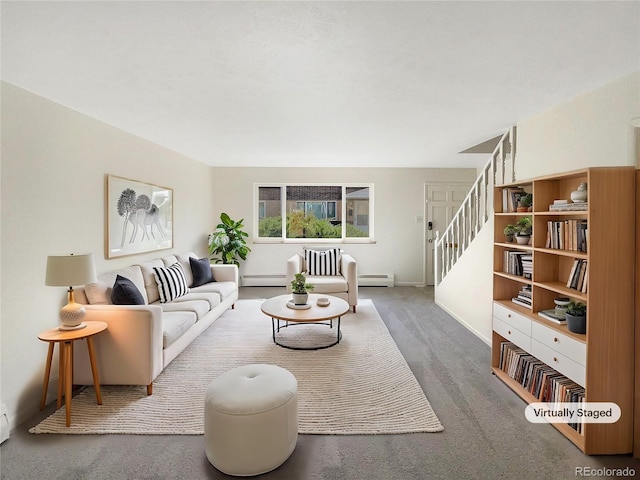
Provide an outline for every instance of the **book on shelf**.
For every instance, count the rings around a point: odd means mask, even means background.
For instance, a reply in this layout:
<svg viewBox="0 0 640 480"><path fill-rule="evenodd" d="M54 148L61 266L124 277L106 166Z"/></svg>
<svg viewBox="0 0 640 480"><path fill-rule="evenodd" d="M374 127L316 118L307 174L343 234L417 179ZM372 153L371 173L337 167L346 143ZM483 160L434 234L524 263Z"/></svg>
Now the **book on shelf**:
<svg viewBox="0 0 640 480"><path fill-rule="evenodd" d="M547 235L545 248L587 252L587 237L588 232L586 219L566 219L568 220L550 221L547 222Z"/></svg>
<svg viewBox="0 0 640 480"><path fill-rule="evenodd" d="M522 187L508 187L502 189L503 198L502 199L503 206L502 211L508 213L516 212L517 210L518 202L521 196L522 196L526 193Z"/></svg>
<svg viewBox="0 0 640 480"><path fill-rule="evenodd" d="M549 205L549 212L566 211L586 211L588 208L588 202L581 202L561 204L557 204L555 203Z"/></svg>
<svg viewBox="0 0 640 480"><path fill-rule="evenodd" d="M531 302L529 299L528 301L520 298L518 297L513 297L512 300L512 302L516 304L526 308L531 309Z"/></svg>
<svg viewBox="0 0 640 480"><path fill-rule="evenodd" d="M538 312L538 315L546 319L559 324L566 324L566 319L567 318L558 316L555 312L555 309L550 309L546 310L542 310Z"/></svg>
<svg viewBox="0 0 640 480"><path fill-rule="evenodd" d="M586 293L587 289L586 281L587 275L587 260L581 259L575 259L567 280L566 287Z"/></svg>
<svg viewBox="0 0 640 480"><path fill-rule="evenodd" d="M512 275L521 276L530 280L532 276L532 255L528 252L512 250L505 250L503 254L503 272L508 273Z"/></svg>

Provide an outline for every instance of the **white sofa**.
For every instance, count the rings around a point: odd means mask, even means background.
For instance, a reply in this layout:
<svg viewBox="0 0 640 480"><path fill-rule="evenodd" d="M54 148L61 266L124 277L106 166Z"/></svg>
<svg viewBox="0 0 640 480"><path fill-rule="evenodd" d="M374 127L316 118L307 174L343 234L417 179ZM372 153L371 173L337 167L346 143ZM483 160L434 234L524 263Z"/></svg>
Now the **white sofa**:
<svg viewBox="0 0 640 480"><path fill-rule="evenodd" d="M108 326L106 331L94 337L94 343L100 383L104 385L147 385L147 395L152 395L152 383L168 364L208 327L237 301L239 280L238 268L234 265L214 264L210 266L215 282L193 287L193 277L189 257L197 258L194 253L180 255L171 255L101 274L96 282L75 290L75 301L85 304L87 321L95 320L107 322ZM167 303L161 303L153 267L169 267L177 262L182 266L190 292ZM117 274L132 281L142 295L145 304L137 305L114 305L111 300L111 293ZM93 379L86 344L79 343L74 350L74 385L93 385Z"/></svg>

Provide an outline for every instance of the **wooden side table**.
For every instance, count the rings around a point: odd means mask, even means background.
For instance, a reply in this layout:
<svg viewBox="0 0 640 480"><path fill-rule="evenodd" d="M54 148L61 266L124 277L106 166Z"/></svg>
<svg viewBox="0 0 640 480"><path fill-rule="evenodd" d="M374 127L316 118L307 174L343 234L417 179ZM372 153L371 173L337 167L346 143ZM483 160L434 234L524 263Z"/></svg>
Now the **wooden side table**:
<svg viewBox="0 0 640 480"><path fill-rule="evenodd" d="M93 336L107 329L107 323L99 321L86 321L86 327L76 330L61 330L55 328L44 331L37 335L39 339L49 343L46 367L44 377L41 410L45 407L53 354L55 344L60 343L59 360L59 379L57 403L57 409L61 407L63 394L65 398L66 416L66 426L70 427L73 377L73 342L77 340L86 339L98 405L102 405L99 376L96 364L93 342Z"/></svg>

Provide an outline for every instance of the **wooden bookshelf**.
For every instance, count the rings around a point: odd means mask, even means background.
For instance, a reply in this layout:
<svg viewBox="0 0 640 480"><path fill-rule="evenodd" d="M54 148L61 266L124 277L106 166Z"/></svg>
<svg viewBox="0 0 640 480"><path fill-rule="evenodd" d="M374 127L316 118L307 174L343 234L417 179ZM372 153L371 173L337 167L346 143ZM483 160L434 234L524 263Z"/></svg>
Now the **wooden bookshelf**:
<svg viewBox="0 0 640 480"><path fill-rule="evenodd" d="M636 232L636 195L636 172L634 167L594 167L497 186L494 192L494 273L493 277L494 319L492 350L492 369L495 374L528 403L540 400L500 369L500 351L502 342L510 342L583 387L585 402L615 402L623 412L617 423L584 423L581 434L567 424L551 424L586 454L621 454L634 452L634 388L640 394L640 383L634 387L634 322L634 297L640 297L640 292L635 289L636 265L640 265L635 256L636 234L640 243L640 229ZM536 312L554 308L554 298L561 296L585 303L587 307L587 331L585 335L569 332L565 324L558 324L539 316ZM577 246L575 229L564 237L563 249L548 247L548 222L559 222L572 228L577 222L586 222L586 252L569 249ZM533 254L533 272L531 280L503 272L504 251L518 250ZM532 217L533 228L530 245L526 246L506 242L503 231L506 224L515 224L524 214ZM531 212L512 212L503 210L503 192L519 187L534 195ZM569 199L580 183L588 183L588 197L586 209L577 211L551 211L549 206L556 200ZM587 290L566 287L572 267L581 262L587 277ZM526 308L511 301L526 284L531 288L531 308ZM640 422L636 416L635 446L636 454L640 453ZM640 335L637 340L640 349Z"/></svg>

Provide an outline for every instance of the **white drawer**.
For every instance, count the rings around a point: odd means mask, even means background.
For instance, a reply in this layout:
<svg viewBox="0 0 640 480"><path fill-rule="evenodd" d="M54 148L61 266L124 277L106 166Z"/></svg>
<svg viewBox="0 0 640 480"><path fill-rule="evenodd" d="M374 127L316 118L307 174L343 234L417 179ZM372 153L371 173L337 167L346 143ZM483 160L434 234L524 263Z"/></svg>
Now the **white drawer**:
<svg viewBox="0 0 640 480"><path fill-rule="evenodd" d="M569 378L585 388L585 380L586 374L585 367L534 339L531 339L531 348L530 353L543 362Z"/></svg>
<svg viewBox="0 0 640 480"><path fill-rule="evenodd" d="M517 345L521 348L527 351L530 351L530 337L516 328L495 317L493 319L493 330L495 331L503 337Z"/></svg>
<svg viewBox="0 0 640 480"><path fill-rule="evenodd" d="M527 335L531 336L531 319L507 308L501 304L493 302L493 316L514 327Z"/></svg>
<svg viewBox="0 0 640 480"><path fill-rule="evenodd" d="M561 333L537 322L533 321L531 326L532 330L531 337L546 346L556 351L583 366L586 366L586 344Z"/></svg>

